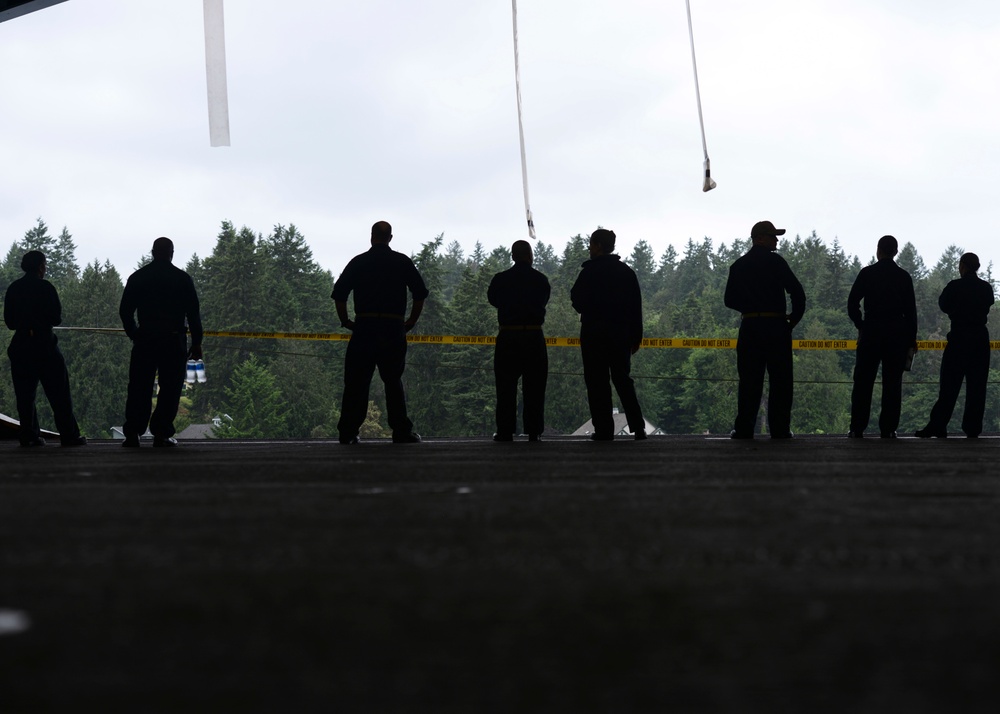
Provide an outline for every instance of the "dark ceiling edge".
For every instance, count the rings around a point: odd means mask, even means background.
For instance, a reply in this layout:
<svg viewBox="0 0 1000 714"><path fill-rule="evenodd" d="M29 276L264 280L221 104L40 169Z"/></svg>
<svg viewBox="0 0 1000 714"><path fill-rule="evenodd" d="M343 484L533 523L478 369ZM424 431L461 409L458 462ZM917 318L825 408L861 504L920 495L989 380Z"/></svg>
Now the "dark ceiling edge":
<svg viewBox="0 0 1000 714"><path fill-rule="evenodd" d="M0 22L2 22L22 16L38 10L41 10L67 0L0 0Z"/></svg>

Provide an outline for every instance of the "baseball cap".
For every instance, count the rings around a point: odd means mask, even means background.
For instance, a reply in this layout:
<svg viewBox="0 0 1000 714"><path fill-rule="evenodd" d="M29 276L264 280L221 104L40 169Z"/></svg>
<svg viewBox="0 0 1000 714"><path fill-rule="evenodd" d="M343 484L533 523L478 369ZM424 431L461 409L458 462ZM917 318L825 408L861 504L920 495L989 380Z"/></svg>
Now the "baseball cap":
<svg viewBox="0 0 1000 714"><path fill-rule="evenodd" d="M777 229L771 221L760 221L753 226L751 234L751 239L755 239L759 237L776 237L785 234L786 230L784 229Z"/></svg>

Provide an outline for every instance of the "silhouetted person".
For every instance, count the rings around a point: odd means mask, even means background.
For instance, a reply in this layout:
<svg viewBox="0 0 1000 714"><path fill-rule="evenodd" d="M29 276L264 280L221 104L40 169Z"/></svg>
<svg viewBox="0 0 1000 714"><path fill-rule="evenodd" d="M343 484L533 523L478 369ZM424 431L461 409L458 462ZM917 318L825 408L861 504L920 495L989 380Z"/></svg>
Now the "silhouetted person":
<svg viewBox="0 0 1000 714"><path fill-rule="evenodd" d="M125 437L122 447L140 447L140 437L148 427L153 435L153 447L176 447L174 423L185 378L187 359L201 359L203 333L198 296L192 279L187 273L172 264L174 246L170 239L161 236L153 242L151 262L133 273L127 280L120 304L119 314L126 333L132 341L128 389L123 430ZM151 398L156 381L159 385L156 407L152 412ZM190 350L187 341L187 331L191 334Z"/></svg>
<svg viewBox="0 0 1000 714"><path fill-rule="evenodd" d="M589 244L590 260L584 262L581 272L571 290L572 305L581 316L581 353L590 411L594 430L591 439L601 441L614 439L614 422L610 379L616 390L627 418L628 426L638 441L646 438L645 423L630 374L631 357L640 347L643 333L641 292L635 272L614 253L616 234L600 227L591 234Z"/></svg>
<svg viewBox="0 0 1000 714"><path fill-rule="evenodd" d="M512 245L511 254L515 266L494 276L488 288L487 296L490 304L497 308L499 329L495 347L494 367L497 398L496 416L497 430L494 439L498 441L511 441L517 430L517 385L521 378L524 403L523 414L524 430L530 441L538 441L544 428L544 404L548 365L546 344L542 328L550 292L550 285L545 275L532 267L533 256L530 244L520 239Z"/></svg>
<svg viewBox="0 0 1000 714"><path fill-rule="evenodd" d="M995 300L992 285L976 276L981 262L976 254L967 253L961 256L959 263L960 278L949 282L939 297L939 308L950 316L951 325L941 363L939 396L931 412L928 425L915 433L920 438L938 437L946 439L948 426L964 377L966 386L965 406L961 429L970 438L977 438L982 433L990 358L990 339L986 325L989 312Z"/></svg>
<svg viewBox="0 0 1000 714"><path fill-rule="evenodd" d="M785 233L785 229L776 229L770 221L761 221L753 226L751 234L752 246L747 253L735 261L730 268L724 298L725 306L740 312L742 316L737 346L737 365L739 378L737 415L731 437L738 439L753 439L757 414L760 408L765 370L768 376L769 390L767 417L771 438L791 438L790 419L793 394L793 365L791 345L791 331L802 318L805 308L805 293L800 283L784 259L776 253L778 236ZM791 297L792 313L786 314L786 293Z"/></svg>
<svg viewBox="0 0 1000 714"><path fill-rule="evenodd" d="M900 418L902 394L902 378L909 348L916 350L917 319L915 295L911 276L892 260L898 252L898 241L891 235L881 237L877 245L877 262L860 270L850 292L847 307L849 317L859 331L851 404L851 418L849 438L862 438L870 418L873 388L880 364L882 371L882 387L879 426L881 438L895 438ZM864 318L861 309L862 299L864 303Z"/></svg>
<svg viewBox="0 0 1000 714"><path fill-rule="evenodd" d="M358 444L358 434L367 414L370 385L376 366L385 388L387 416L394 443L411 443L421 441L408 417L402 380L407 352L406 333L415 325L422 311L428 290L410 257L389 248L393 230L388 222L381 221L372 225L370 250L351 259L335 284L332 295L342 327L353 331L345 356L344 389L338 426L340 444ZM355 321L349 318L346 299L354 292ZM406 317L407 290L412 296L410 315Z"/></svg>
<svg viewBox="0 0 1000 714"><path fill-rule="evenodd" d="M23 255L21 267L25 275L11 283L6 292L4 306L4 321L14 333L7 351L11 366L11 373L20 425L19 432L20 445L24 447L44 446L45 442L40 433L35 404L37 388L40 382L51 406L62 446L82 446L88 442L81 434L73 410L67 369L52 328L61 324L61 304L56 290L44 277L46 270L46 259L42 252L34 250Z"/></svg>

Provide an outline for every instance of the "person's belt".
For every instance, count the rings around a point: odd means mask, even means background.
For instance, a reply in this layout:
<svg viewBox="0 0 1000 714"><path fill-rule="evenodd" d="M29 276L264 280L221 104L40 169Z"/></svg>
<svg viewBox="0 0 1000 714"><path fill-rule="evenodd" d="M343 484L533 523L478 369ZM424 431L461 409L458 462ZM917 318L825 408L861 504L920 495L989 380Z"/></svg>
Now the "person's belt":
<svg viewBox="0 0 1000 714"><path fill-rule="evenodd" d="M747 313L742 313L742 318L784 318L786 317L784 313L776 312L749 312Z"/></svg>
<svg viewBox="0 0 1000 714"><path fill-rule="evenodd" d="M16 328L14 331L16 335L22 335L31 338L53 336L53 328L50 326L36 326L34 327L24 327Z"/></svg>
<svg viewBox="0 0 1000 714"><path fill-rule="evenodd" d="M361 312L356 314L356 318L390 319L403 321L405 316L397 314L374 312Z"/></svg>
<svg viewBox="0 0 1000 714"><path fill-rule="evenodd" d="M542 329L542 325L500 325L500 330L527 331L534 331Z"/></svg>

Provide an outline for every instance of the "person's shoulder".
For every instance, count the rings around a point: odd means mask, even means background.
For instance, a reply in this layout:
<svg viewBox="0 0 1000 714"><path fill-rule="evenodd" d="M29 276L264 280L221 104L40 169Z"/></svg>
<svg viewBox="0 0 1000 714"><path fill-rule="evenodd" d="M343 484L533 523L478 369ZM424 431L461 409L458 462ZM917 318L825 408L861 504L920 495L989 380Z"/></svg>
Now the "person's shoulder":
<svg viewBox="0 0 1000 714"><path fill-rule="evenodd" d="M616 254L608 254L610 255L599 256L594 262L604 269L610 271L614 271L623 272L632 270L625 261L622 260L620 255Z"/></svg>
<svg viewBox="0 0 1000 714"><path fill-rule="evenodd" d="M913 285L913 278L909 271L896 264L897 274L902 281L907 284L911 286Z"/></svg>
<svg viewBox="0 0 1000 714"><path fill-rule="evenodd" d="M391 246L385 246L385 250L371 250L361 256L370 255L377 259L390 260L402 265L416 265L408 254L392 249ZM373 245L373 249L377 247Z"/></svg>
<svg viewBox="0 0 1000 714"><path fill-rule="evenodd" d="M773 263L787 267L790 267L785 257L775 251L768 251L765 259Z"/></svg>
<svg viewBox="0 0 1000 714"><path fill-rule="evenodd" d="M173 279L182 282L189 282L193 283L193 280L189 274L182 268L172 263L168 263L162 267L162 271Z"/></svg>
<svg viewBox="0 0 1000 714"><path fill-rule="evenodd" d="M736 266L745 264L749 258L749 252L743 254L738 257L730 264L730 269Z"/></svg>

